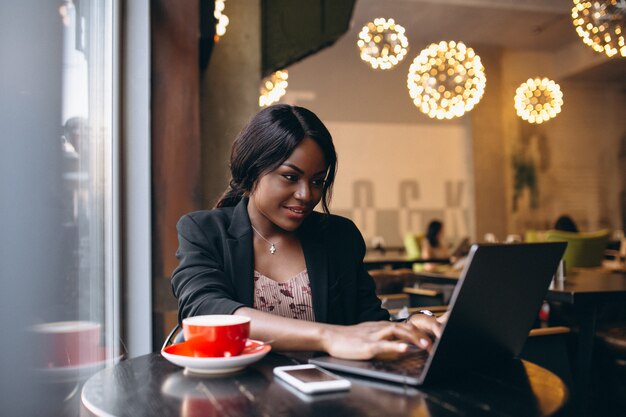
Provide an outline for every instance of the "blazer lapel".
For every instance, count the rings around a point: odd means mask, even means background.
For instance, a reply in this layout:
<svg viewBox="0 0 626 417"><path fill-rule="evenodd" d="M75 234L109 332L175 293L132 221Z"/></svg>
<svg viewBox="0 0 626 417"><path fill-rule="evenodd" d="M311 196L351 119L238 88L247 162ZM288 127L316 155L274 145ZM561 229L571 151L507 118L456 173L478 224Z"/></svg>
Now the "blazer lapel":
<svg viewBox="0 0 626 417"><path fill-rule="evenodd" d="M328 318L328 254L326 249L322 242L316 238L314 231L314 227L307 228L303 227L299 234L303 250L312 292L314 314L316 322L326 322Z"/></svg>
<svg viewBox="0 0 626 417"><path fill-rule="evenodd" d="M254 293L253 267L254 263L251 230L251 226L247 210L248 198L243 198L235 207L228 232L230 236L227 238L228 252L230 254L231 268L237 299L247 306L253 307Z"/></svg>

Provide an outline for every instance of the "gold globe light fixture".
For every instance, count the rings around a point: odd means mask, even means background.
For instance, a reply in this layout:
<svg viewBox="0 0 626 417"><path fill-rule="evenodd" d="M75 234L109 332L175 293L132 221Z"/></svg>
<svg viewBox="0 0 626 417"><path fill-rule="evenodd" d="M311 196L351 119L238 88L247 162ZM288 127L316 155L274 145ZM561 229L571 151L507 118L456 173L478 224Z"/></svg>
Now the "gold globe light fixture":
<svg viewBox="0 0 626 417"><path fill-rule="evenodd" d="M549 78L538 78L529 79L517 88L514 100L517 115L530 123L540 124L554 118L561 110L563 103L563 95L559 85Z"/></svg>
<svg viewBox="0 0 626 417"><path fill-rule="evenodd" d="M597 52L604 53L610 57L619 54L623 57L626 57L626 48L623 31L626 29L626 0L598 0L594 1L584 0L573 0L574 5L572 9L572 19L577 33L582 39L584 43L590 46Z"/></svg>
<svg viewBox="0 0 626 417"><path fill-rule="evenodd" d="M285 95L288 84L288 70L278 70L262 80L260 90L259 103L259 107L265 107L279 101L281 97Z"/></svg>
<svg viewBox="0 0 626 417"><path fill-rule="evenodd" d="M451 42L442 41L428 46L415 58L409 69L407 83L410 97L417 108L431 118L444 119L450 119L461 116L472 109L482 98L486 85L486 77L480 57L473 50L461 42L449 41Z"/></svg>
<svg viewBox="0 0 626 417"><path fill-rule="evenodd" d="M229 23L229 19L223 12L225 8L225 0L215 0L214 17L216 21L216 31L214 39L216 43L219 39L219 38L223 36L226 32L226 28Z"/></svg>
<svg viewBox="0 0 626 417"><path fill-rule="evenodd" d="M405 58L407 53L408 41L403 27L395 23L394 19L377 18L373 21L364 26L359 34L359 39L357 45L360 51L360 55L361 59L369 64L374 69L388 70L392 68Z"/></svg>

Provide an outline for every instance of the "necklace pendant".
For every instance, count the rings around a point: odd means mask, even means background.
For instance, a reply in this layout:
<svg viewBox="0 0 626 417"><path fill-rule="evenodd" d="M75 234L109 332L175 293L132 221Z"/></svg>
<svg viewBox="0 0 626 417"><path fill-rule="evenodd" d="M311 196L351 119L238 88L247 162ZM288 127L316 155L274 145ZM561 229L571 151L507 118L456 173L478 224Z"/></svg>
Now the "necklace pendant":
<svg viewBox="0 0 626 417"><path fill-rule="evenodd" d="M273 242L270 247L269 252L273 255L275 254L276 250L275 244Z"/></svg>

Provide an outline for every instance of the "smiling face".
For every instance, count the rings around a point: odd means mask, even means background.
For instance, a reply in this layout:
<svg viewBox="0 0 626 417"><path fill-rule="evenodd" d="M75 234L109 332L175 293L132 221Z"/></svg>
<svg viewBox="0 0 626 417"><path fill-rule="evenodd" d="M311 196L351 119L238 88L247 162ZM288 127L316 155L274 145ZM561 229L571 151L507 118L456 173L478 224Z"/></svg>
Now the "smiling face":
<svg viewBox="0 0 626 417"><path fill-rule="evenodd" d="M252 224L267 235L280 229L290 232L295 231L321 200L325 176L328 168L321 149L315 141L306 137L294 150L290 156L277 168L261 176L257 181L250 195L248 211Z"/></svg>

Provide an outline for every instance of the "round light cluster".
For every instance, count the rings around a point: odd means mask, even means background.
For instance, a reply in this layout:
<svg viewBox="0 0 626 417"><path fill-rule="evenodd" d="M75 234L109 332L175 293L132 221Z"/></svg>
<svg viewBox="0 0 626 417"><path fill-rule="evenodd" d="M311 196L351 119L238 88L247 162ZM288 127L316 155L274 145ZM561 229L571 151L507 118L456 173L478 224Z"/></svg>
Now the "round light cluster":
<svg viewBox="0 0 626 417"><path fill-rule="evenodd" d="M531 123L540 124L555 117L561 110L563 103L563 95L559 86L554 81L544 77L540 78L529 79L518 87L514 98L517 115Z"/></svg>
<svg viewBox="0 0 626 417"><path fill-rule="evenodd" d="M259 107L265 107L279 101L281 97L285 95L288 84L288 70L279 70L262 80L260 90Z"/></svg>
<svg viewBox="0 0 626 417"><path fill-rule="evenodd" d="M610 57L619 53L622 57L626 57L626 48L623 31L626 29L626 3L622 0L606 0L600 1L574 0L574 6L572 9L572 20L578 34L586 44L590 46L597 52L603 52Z"/></svg>
<svg viewBox="0 0 626 417"><path fill-rule="evenodd" d="M215 0L214 17L216 21L216 26L215 41L217 42L226 32L226 28L229 23L229 18L223 14L225 7L225 0Z"/></svg>
<svg viewBox="0 0 626 417"><path fill-rule="evenodd" d="M393 19L378 18L364 26L361 31L357 43L360 50L360 56L362 60L370 64L373 69L379 69L386 70L393 67L403 60L407 52L408 44L408 40L405 34L405 29L401 26L396 24Z"/></svg>
<svg viewBox="0 0 626 417"><path fill-rule="evenodd" d="M411 98L420 111L432 118L443 119L449 119L462 116L465 112L470 111L482 98L486 84L486 77L480 57L473 50L461 42L447 42L443 41L437 44L433 43L419 53L409 68L407 84Z"/></svg>

